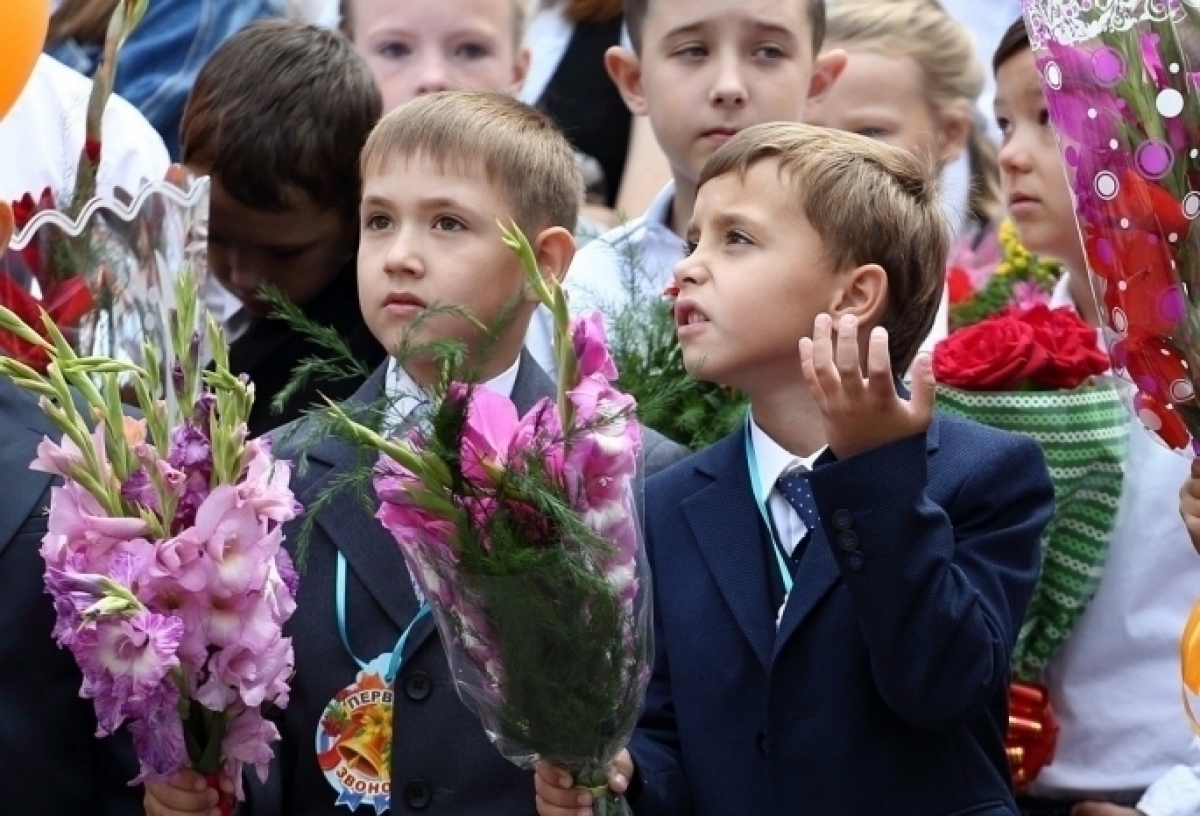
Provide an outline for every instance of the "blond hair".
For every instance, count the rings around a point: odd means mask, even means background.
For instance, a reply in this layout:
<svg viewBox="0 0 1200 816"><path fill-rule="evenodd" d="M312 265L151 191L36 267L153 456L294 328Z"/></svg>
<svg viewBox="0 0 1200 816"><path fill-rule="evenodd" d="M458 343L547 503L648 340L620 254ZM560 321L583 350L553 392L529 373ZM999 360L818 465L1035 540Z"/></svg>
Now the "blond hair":
<svg viewBox="0 0 1200 816"><path fill-rule="evenodd" d="M469 171L480 166L490 183L498 188L510 206L518 226L530 236L554 225L573 230L583 196L583 181L571 147L551 120L538 110L505 94L488 92L448 91L417 97L384 117L368 138L360 160L363 178L383 172L394 162L417 158L430 160L449 171Z"/></svg>
<svg viewBox="0 0 1200 816"><path fill-rule="evenodd" d="M795 203L821 239L824 255L834 274L872 263L883 267L888 277L888 306L881 324L889 331L889 350L894 372L907 370L932 326L940 303L951 234L940 204L936 166L904 150L879 141L851 133L795 123L768 123L747 128L717 150L703 167L699 187L715 178L733 173L742 178L753 167L764 162L774 162Z"/></svg>
<svg viewBox="0 0 1200 816"><path fill-rule="evenodd" d="M514 48L519 49L523 42L527 21L527 15L526 0L505 0L511 4L512 18L512 35ZM339 24L341 32L352 41L354 40L353 32L354 20L353 0L339 0ZM428 0L399 0L399 2L406 2L410 3L423 2Z"/></svg>
<svg viewBox="0 0 1200 816"><path fill-rule="evenodd" d="M963 25L947 14L935 0L837 0L828 10L826 42L828 46L910 57L920 70L924 97L938 120L958 113L968 117L970 132L967 148L971 173L969 212L974 221L985 224L995 221L1003 209L999 178L997 149L975 114L975 106L984 88L985 70L975 51L970 33Z"/></svg>

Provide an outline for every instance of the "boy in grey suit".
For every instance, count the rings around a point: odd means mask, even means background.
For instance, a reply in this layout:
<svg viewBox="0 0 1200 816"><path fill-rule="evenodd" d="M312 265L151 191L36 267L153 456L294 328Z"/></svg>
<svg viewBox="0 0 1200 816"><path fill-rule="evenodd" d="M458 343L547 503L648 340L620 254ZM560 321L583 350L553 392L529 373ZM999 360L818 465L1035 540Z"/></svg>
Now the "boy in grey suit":
<svg viewBox="0 0 1200 816"><path fill-rule="evenodd" d="M429 618L415 620L419 606L406 565L392 537L356 497L347 492L322 508L315 519L290 634L294 638L296 670L290 704L277 718L282 735L276 771L267 786L256 790L252 813L294 816L333 816L347 806L359 812L458 814L532 814L532 776L503 759L455 691L446 657ZM413 344L450 338L462 342L482 372L483 387L508 395L521 413L554 392L554 384L521 348L535 300L523 302L496 341L485 350L485 338L468 320L441 312L414 322L433 303L460 305L484 324L493 324L525 287L523 266L501 240L499 225L515 222L528 235L543 273L560 278L574 253L572 232L583 187L568 143L542 114L510 97L496 94L448 93L419 98L384 118L368 141L362 162L364 180L358 277L362 314L375 336L388 350L397 348L405 331ZM398 650L402 659L392 684L393 708L389 742L350 741L330 751L320 729L331 728L329 703L355 681L361 667ZM294 433L280 432L282 458L304 455L307 464L294 486L299 501L309 505L339 476L361 465L359 450L332 438L311 443L313 425L301 425ZM384 401L394 406L384 424L403 422L407 414L403 397L434 381L436 360L388 360L346 404L350 413ZM216 796L188 789L196 780L187 774L170 787L153 787L146 798L151 816L207 811ZM647 430L644 469L652 473L683 457L684 449Z"/></svg>

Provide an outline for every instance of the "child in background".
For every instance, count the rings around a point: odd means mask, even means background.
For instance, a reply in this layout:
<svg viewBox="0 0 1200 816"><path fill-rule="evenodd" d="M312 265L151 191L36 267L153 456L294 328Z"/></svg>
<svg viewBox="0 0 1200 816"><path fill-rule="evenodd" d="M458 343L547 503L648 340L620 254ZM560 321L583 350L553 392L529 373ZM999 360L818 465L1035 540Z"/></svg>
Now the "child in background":
<svg viewBox="0 0 1200 816"><path fill-rule="evenodd" d="M360 386L362 377L316 377L288 401L282 413L272 411L271 400L289 383L294 366L305 358L329 353L279 320L266 318L273 306L261 298L261 287L272 284L315 322L336 329L356 357L369 371L385 356L363 322L355 279L359 188L357 159L365 140L380 115L380 95L366 66L340 34L281 20L252 24L225 42L201 71L185 108L181 133L182 158L193 173L212 176L208 260L213 279L236 300L228 311L215 309L231 339L232 370L249 375L256 386L256 400L250 418L250 431L256 435L285 423L325 397L346 398Z"/></svg>
<svg viewBox="0 0 1200 816"><path fill-rule="evenodd" d="M518 91L529 67L529 52L521 46L526 14L524 0L438 0L434 2L414 2L410 0L342 0L342 29L371 70L382 91L385 113L422 94L448 90L502 91L514 94Z"/></svg>
<svg viewBox="0 0 1200 816"><path fill-rule="evenodd" d="M657 297L670 281L671 269L685 255L684 235L692 212L700 171L708 157L740 130L762 122L800 120L808 99L822 96L844 65L844 57L836 52L818 55L824 35L825 9L823 0L627 0L624 14L633 49L613 47L606 54L608 69L633 114L647 117L671 166L673 177L644 215L599 237L582 249L573 263L567 283L573 309L598 308L615 315L632 294ZM540 364L551 372L554 367L548 310L538 310L526 343Z"/></svg>
<svg viewBox="0 0 1200 816"><path fill-rule="evenodd" d="M362 802L368 812L528 816L530 775L503 758L487 737L477 717L459 700L447 660L430 617L418 615L420 604L398 545L353 490L343 490L317 512L298 596L298 608L285 633L293 638L297 665L289 705L277 718L282 736L270 784L257 794L283 800L273 812L256 798L252 813L282 812L290 816L336 816L355 800L355 781L382 792ZM511 316L508 308L526 288L524 267L502 240L499 224L516 223L529 238L543 273L561 279L575 250L571 233L581 198L582 182L568 143L544 115L506 95L458 92L424 96L385 116L364 148L358 272L362 312L380 348L393 350L428 305L458 305L489 326L506 314L510 320L494 344L458 314L427 315L409 338L414 344L457 339L467 347L467 363L483 366L484 387L508 395L522 414L556 388L521 347L535 300L531 294ZM317 755L317 739L337 721L332 704L369 660L388 658L401 649L391 711L370 710L384 722L373 740L360 740L345 726L331 748ZM279 432L281 458L305 457L293 486L298 500L307 506L363 462L359 449L335 437L309 439L319 430L310 422ZM354 416L388 402L387 429L407 419L412 397L435 380L433 360L388 360L343 406ZM146 808L151 816L208 812L216 797L196 774L184 773L171 785L148 786ZM644 431L644 469L649 474L681 459L685 451L649 431ZM289 547L296 547L300 520L285 530ZM377 734L391 735L381 748Z"/></svg>
<svg viewBox="0 0 1200 816"><path fill-rule="evenodd" d="M906 151L850 133L778 122L746 130L717 151L705 166L688 235L691 254L674 269L679 291L676 316L685 365L702 378L741 390L752 403L745 427L651 480L647 484L647 547L655 583L656 662L642 721L617 771L638 816L751 814L928 816L933 813L1011 816L1015 811L1004 744L1009 660L1037 575L1041 533L1052 512L1053 492L1040 449L1028 438L933 413L934 384L928 355L916 355L937 311L950 241L933 168ZM565 789L561 772L540 766L536 782L541 816L578 814L591 795ZM911 398L894 377L913 367Z"/></svg>
<svg viewBox="0 0 1200 816"><path fill-rule="evenodd" d="M945 201L956 240L949 265L977 270L970 283L978 290L999 260L995 229L1003 213L995 145L976 115L976 103L984 88L985 70L973 47L970 31L929 0L838 0L829 9L825 48L845 51L848 65L824 97L810 104L804 121L869 136L909 150L921 158L934 160L944 173L966 152L970 170L967 201ZM948 300L944 299L932 332L922 348L927 351L948 332Z"/></svg>
<svg viewBox="0 0 1200 816"><path fill-rule="evenodd" d="M1044 678L1061 729L1053 759L1030 788L1031 796L1019 803L1028 816L1136 816L1177 816L1200 813L1200 759L1180 703L1179 636L1200 584L1200 567L1178 513L1179 486L1189 474L1189 463L1153 440L1137 421L1132 421L1123 488L1108 546L1107 559L1097 592L1059 652L1048 664ZM1072 307L1097 328L1101 323L1075 221L1072 202L1024 23L1019 20L1005 35L993 59L997 83L994 113L1003 137L1000 164L1009 214L1026 249L1061 261L1067 270L1050 305Z"/></svg>

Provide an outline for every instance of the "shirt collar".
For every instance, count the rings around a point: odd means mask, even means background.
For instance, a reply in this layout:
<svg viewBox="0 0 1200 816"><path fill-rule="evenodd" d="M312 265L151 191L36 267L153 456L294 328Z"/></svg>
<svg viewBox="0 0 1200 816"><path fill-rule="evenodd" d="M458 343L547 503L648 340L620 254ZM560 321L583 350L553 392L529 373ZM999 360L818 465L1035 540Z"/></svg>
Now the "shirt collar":
<svg viewBox="0 0 1200 816"><path fill-rule="evenodd" d="M1056 283L1050 299L1049 308L1057 308L1065 306L1075 309L1075 304L1070 291L1070 277L1069 273L1064 272Z"/></svg>
<svg viewBox="0 0 1200 816"><path fill-rule="evenodd" d="M669 229L671 210L675 195L675 183L672 179L663 188L652 201L642 217L643 224L664 226Z"/></svg>
<svg viewBox="0 0 1200 816"><path fill-rule="evenodd" d="M385 430L389 431L403 423L412 413L428 403L429 396L398 363L395 357L389 357L385 379L385 393L388 405L385 424ZM482 384L487 389L507 397L511 397L519 371L521 359L519 355L512 365L502 373Z"/></svg>
<svg viewBox="0 0 1200 816"><path fill-rule="evenodd" d="M753 445L758 471L759 483L768 494L781 476L798 469L811 471L816 461L828 447L824 445L808 457L799 457L791 453L778 444L751 419L750 425L751 441Z"/></svg>

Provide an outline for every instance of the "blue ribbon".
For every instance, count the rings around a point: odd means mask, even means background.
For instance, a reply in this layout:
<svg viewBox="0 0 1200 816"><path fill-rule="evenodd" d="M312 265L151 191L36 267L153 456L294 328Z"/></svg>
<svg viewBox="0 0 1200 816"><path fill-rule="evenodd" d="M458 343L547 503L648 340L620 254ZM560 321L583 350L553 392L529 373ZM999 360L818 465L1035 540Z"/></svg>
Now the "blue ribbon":
<svg viewBox="0 0 1200 816"><path fill-rule="evenodd" d="M346 623L346 579L347 565L344 555L339 551L337 555L336 580L336 612L338 631L344 648L361 669L366 669L369 664L357 657L349 644ZM384 679L390 685L398 674L402 665L405 646L413 630L420 621L430 614L430 606L426 600L421 606L412 620L401 634L393 650L388 670Z"/></svg>

